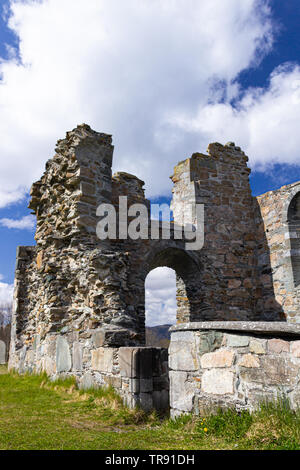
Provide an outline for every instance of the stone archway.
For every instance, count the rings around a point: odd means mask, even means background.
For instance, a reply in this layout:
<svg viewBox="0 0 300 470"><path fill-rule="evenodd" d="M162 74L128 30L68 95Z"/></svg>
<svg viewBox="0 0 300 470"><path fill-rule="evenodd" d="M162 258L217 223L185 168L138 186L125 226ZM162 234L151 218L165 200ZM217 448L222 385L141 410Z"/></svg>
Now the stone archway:
<svg viewBox="0 0 300 470"><path fill-rule="evenodd" d="M148 264L148 269L150 271L156 268L165 266L174 270L176 274L176 290L177 310L176 319L177 323L181 323L185 322L194 321L197 314L197 306L201 298L200 268L198 260L191 254L180 248L172 247L168 247L161 250L152 255Z"/></svg>

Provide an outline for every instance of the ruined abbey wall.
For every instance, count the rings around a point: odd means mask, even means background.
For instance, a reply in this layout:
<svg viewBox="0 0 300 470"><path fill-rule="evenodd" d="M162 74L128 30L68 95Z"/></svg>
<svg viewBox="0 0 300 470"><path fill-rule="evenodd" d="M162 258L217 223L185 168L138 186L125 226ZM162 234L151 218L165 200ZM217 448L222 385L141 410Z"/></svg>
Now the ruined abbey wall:
<svg viewBox="0 0 300 470"><path fill-rule="evenodd" d="M111 136L93 131L88 125L80 125L58 142L54 157L47 162L44 176L32 185L30 207L37 218L36 247L19 247L17 255L12 330L9 366L18 370L45 371L51 376L73 373L81 384L100 385L111 383L132 402L159 403L158 392L162 398L168 387L165 379L161 381L149 371L138 377L131 377L121 360L123 348L142 348L145 344L145 280L148 273L157 266L168 266L177 272L177 323L181 324L210 321L241 322L261 321L299 323L299 232L297 196L300 192L300 182L256 198L251 195L247 157L241 149L233 144L209 144L208 154L194 154L177 165L171 178L174 183L172 205L174 221L168 238L163 237L162 224L157 221L158 237L151 238L151 227L136 240L125 237L101 240L97 237L96 228L100 218L97 209L100 204L111 203L119 211L119 197L128 196L127 204L139 203L149 210L149 203L144 194L143 181L122 171L113 175L111 171L113 149ZM199 222L196 210L186 211L186 203L204 205L204 245L200 250L188 249L186 243ZM166 370L164 354L153 354L154 370ZM185 237L178 239L178 230L184 223L186 228ZM140 384L138 393L136 383L130 379L148 379ZM107 357L112 357L113 367L107 365ZM135 218L129 215L126 225Z"/></svg>

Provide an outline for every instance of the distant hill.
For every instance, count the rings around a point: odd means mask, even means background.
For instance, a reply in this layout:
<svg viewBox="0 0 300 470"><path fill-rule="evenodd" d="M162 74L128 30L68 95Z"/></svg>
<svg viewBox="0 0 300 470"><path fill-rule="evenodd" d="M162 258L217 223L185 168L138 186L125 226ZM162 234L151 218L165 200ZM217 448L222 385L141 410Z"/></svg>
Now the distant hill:
<svg viewBox="0 0 300 470"><path fill-rule="evenodd" d="M169 329L172 325L170 324L166 324L168 325L159 325L151 327L146 327L146 346L160 347L164 347L168 348L169 347L170 337Z"/></svg>

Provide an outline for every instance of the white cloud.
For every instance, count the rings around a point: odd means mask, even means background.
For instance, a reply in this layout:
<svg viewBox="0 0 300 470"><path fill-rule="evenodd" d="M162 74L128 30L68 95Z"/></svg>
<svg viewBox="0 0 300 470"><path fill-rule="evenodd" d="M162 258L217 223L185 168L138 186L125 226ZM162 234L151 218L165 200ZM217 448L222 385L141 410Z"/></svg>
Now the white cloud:
<svg viewBox="0 0 300 470"><path fill-rule="evenodd" d="M272 40L272 28L269 9L265 0L150 0L88 0L69 0L23 1L11 0L12 13L9 23L19 39L20 61L12 51L9 60L0 62L0 130L1 148L0 171L0 207L20 199L32 182L40 177L47 159L52 156L56 140L80 123L87 122L96 130L114 134L115 148L115 168L134 173L146 181L147 194L152 196L168 192L170 188L169 176L174 165L189 153L206 147L210 133L203 130L200 136L184 129L180 130L174 120L179 114L194 119L198 110L206 110L209 102L219 100L225 90L228 95L234 95L238 86L232 82L243 69L253 66L270 48ZM227 126L225 141L230 140L231 128ZM217 136L217 140L224 138L222 134ZM221 120L225 115L219 112Z"/></svg>
<svg viewBox="0 0 300 470"><path fill-rule="evenodd" d="M243 95L235 107L229 102L210 104L199 108L196 113L177 114L169 117L166 121L167 126L177 127L178 133L190 134L198 137L200 144L204 139L208 142L217 140L224 143L229 140L237 143L248 153L250 160L250 166L262 170L275 163L300 164L299 152L300 140L300 135L298 131L300 116L300 67L295 64L286 64L275 69L270 78L269 86L265 89L248 89Z"/></svg>
<svg viewBox="0 0 300 470"><path fill-rule="evenodd" d="M9 304L11 304L13 297L13 284L9 284L2 282L0 282L0 308L8 305ZM1 275L1 279L3 278Z"/></svg>
<svg viewBox="0 0 300 470"><path fill-rule="evenodd" d="M25 216L20 219L16 219L4 218L0 219L0 225L10 229L33 230L32 229L34 228L36 219L34 215L27 215L29 216Z"/></svg>
<svg viewBox="0 0 300 470"><path fill-rule="evenodd" d="M174 270L166 267L160 267L151 271L148 275L145 282L145 298L146 320L146 325L150 326L176 323L176 312L177 308L176 299L176 275Z"/></svg>

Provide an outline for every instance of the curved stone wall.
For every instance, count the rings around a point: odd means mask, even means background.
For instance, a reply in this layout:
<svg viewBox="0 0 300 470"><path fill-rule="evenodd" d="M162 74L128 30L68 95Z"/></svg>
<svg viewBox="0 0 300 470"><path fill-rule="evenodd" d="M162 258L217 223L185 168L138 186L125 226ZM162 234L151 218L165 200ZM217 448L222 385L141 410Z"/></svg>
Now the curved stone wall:
<svg viewBox="0 0 300 470"><path fill-rule="evenodd" d="M273 401L280 397L288 398L292 407L296 408L300 406L300 325L290 325L279 322L203 322L178 325L171 328L171 339L169 351L170 396L171 416L174 417L183 413L201 414L218 407L232 407L238 410L247 409L253 410L263 401L269 400Z"/></svg>

